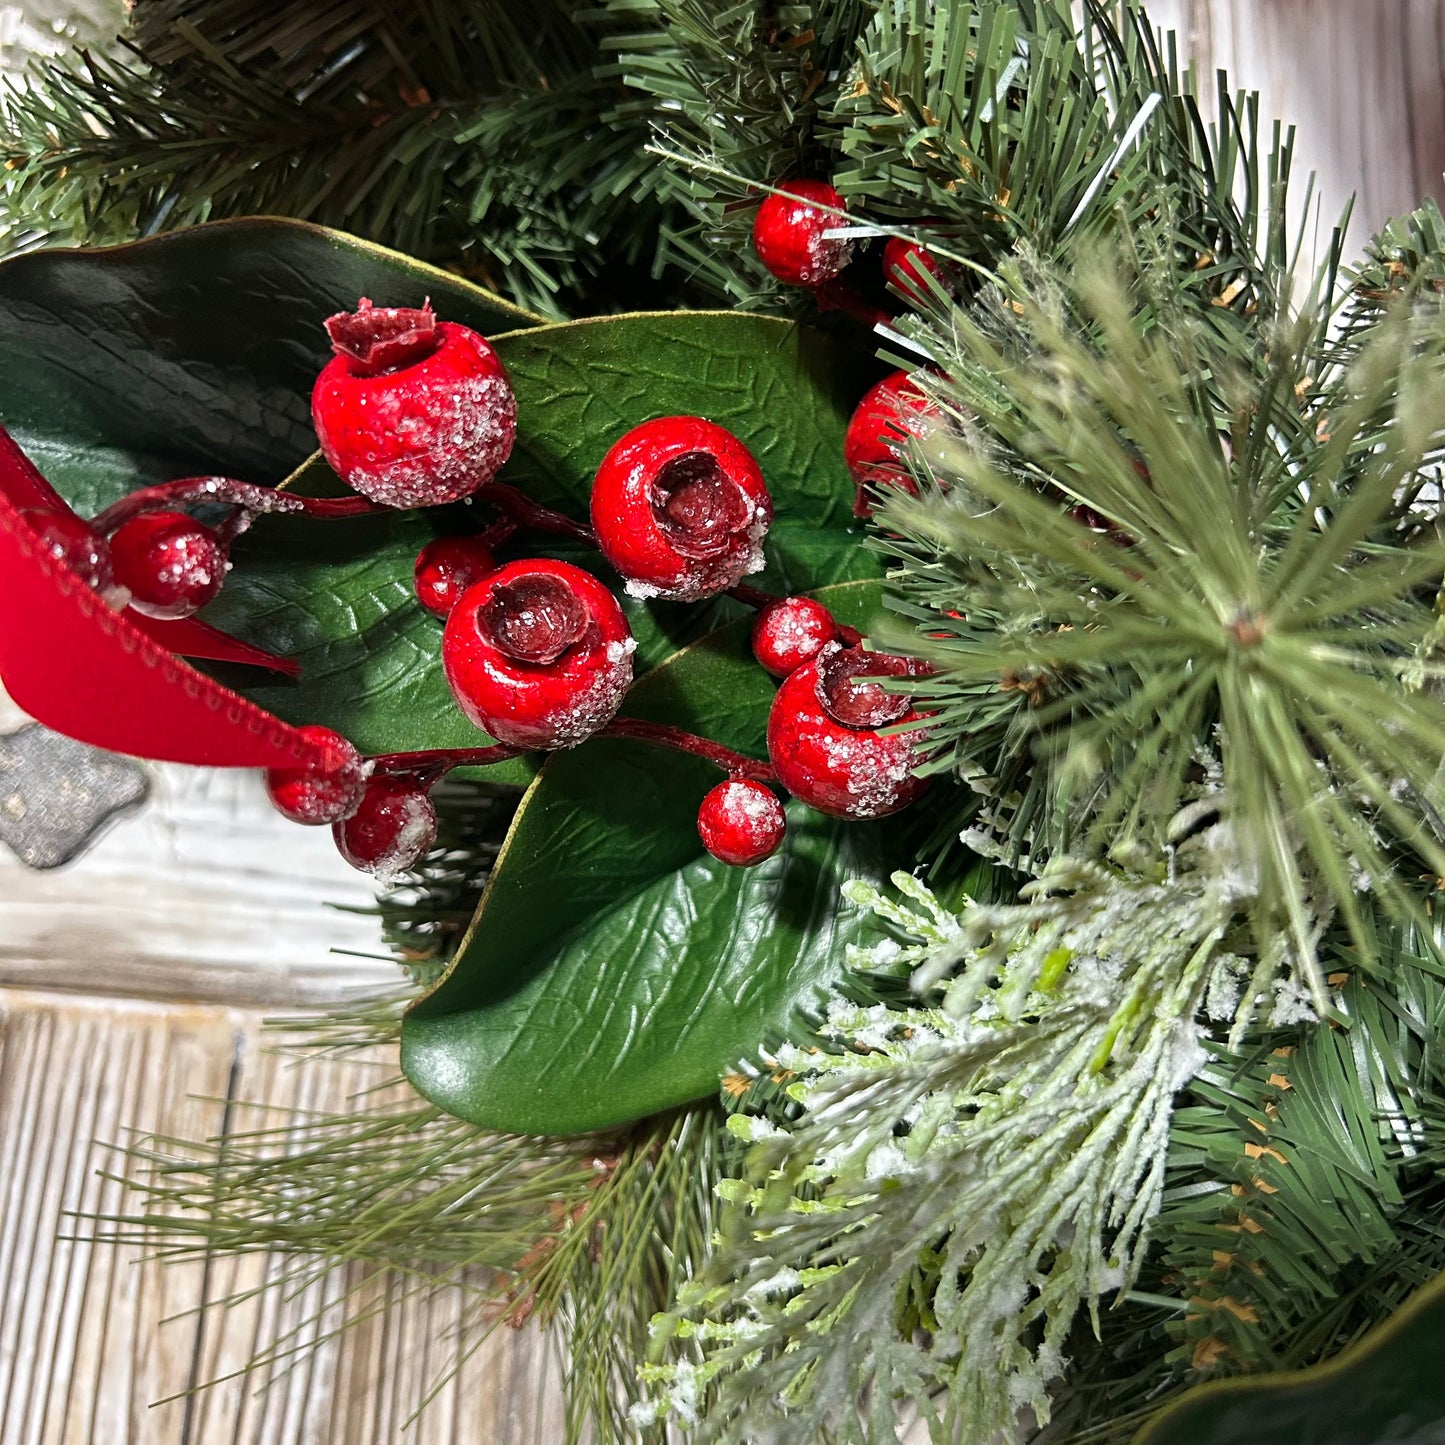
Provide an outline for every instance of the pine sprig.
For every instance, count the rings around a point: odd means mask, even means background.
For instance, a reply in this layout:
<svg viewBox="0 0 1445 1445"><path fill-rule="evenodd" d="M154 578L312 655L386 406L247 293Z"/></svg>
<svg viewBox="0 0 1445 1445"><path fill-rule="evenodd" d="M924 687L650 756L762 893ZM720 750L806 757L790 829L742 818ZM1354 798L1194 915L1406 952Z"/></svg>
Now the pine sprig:
<svg viewBox="0 0 1445 1445"><path fill-rule="evenodd" d="M917 450L930 484L921 498L890 494L880 518L896 565L900 609L920 620L910 646L940 667L931 745L979 770L971 702L980 689L1026 678L1032 706L1018 709L1003 742L1026 730L1051 781L1055 809L1103 847L1159 846L1203 756L1218 751L1223 808L1242 847L1238 865L1259 883L1261 937L1284 928L1317 1008L1326 1001L1309 920L1314 895L1328 896L1362 947L1368 946L1356 892L1367 884L1403 911L1393 845L1441 873L1445 852L1426 821L1439 757L1445 753L1445 707L1408 686L1445 558L1440 541L1402 510L1418 490L1445 411L1445 332L1403 312L1385 320L1337 390L1342 406L1321 415L1308 408L1311 319L1246 351L1226 351L1190 315L1155 311L1143 336L1136 319L1145 300L1129 272L1083 272L1050 289L1016 283L987 320L956 310L919 335L943 374L924 382L950 422ZM1127 539L1100 538L1070 507L1108 519Z"/></svg>
<svg viewBox="0 0 1445 1445"><path fill-rule="evenodd" d="M1296 1027L1259 1034L1238 1054L1211 1045L1211 1058L1176 1109L1166 1187L1155 1235L1158 1243L1133 1294L1105 1319L1101 1342L1075 1334L1076 1369L1061 1410L1059 1438L1082 1442L1126 1440L1163 1398L1202 1377L1312 1365L1352 1342L1445 1266L1445 1234L1438 1225L1442 1191L1435 1163L1442 1120L1436 1102L1442 1063L1436 1043L1445 999L1437 945L1408 929L1383 930L1375 951L1382 965L1368 972L1346 955L1334 963L1342 1028ZM1160 1348L1161 1331L1176 1342L1167 1355Z"/></svg>
<svg viewBox="0 0 1445 1445"><path fill-rule="evenodd" d="M1017 1439L1019 1411L1027 1404L1044 1421L1076 1311L1131 1284L1163 1183L1173 1095L1205 1061L1194 1020L1216 975L1243 967L1230 951L1239 902L1206 870L1151 884L1058 858L1016 905L970 905L955 919L910 875L895 875L904 903L856 889L903 933L873 960L891 973L906 963L932 1005L899 1010L837 1003L822 1032L835 1052L785 1050L778 1063L801 1074L791 1091L803 1114L787 1125L735 1117L734 1130L755 1143L745 1174L723 1187L741 1214L720 1257L660 1328L659 1339L695 1338L705 1359L651 1368L660 1400L705 1440L743 1441L777 1434L848 1442L887 1439L899 1399L912 1400L946 1440ZM913 1311L924 1331L898 1331Z"/></svg>
<svg viewBox="0 0 1445 1445"><path fill-rule="evenodd" d="M625 1437L625 1410L640 1392L631 1363L646 1350L648 1323L705 1256L713 1214L713 1191L726 1147L720 1112L708 1104L644 1123L621 1135L578 1139L489 1135L403 1093L386 1105L379 1090L368 1090L364 1110L299 1115L204 1142L151 1138L128 1149L127 1183L144 1200L140 1208L96 1221L97 1239L138 1241L167 1261L272 1251L284 1260L263 1288L295 1296L344 1264L362 1267L357 1282L255 1353L245 1372L282 1366L310 1334L329 1340L362 1322L379 1306L369 1277L384 1272L406 1298L462 1290L461 1327L451 1358L416 1406L419 1410L497 1327L533 1322L556 1329L563 1354L565 1442Z"/></svg>

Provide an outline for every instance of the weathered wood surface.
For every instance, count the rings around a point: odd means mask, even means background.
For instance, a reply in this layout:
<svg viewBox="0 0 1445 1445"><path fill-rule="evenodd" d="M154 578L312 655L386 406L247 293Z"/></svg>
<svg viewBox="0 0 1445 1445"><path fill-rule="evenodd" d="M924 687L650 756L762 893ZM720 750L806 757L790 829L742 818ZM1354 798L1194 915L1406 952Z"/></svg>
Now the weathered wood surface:
<svg viewBox="0 0 1445 1445"><path fill-rule="evenodd" d="M291 1067L259 1050L261 1011L325 998L390 975L378 958L374 923L323 904L366 905L370 889L336 860L326 833L293 828L271 814L253 777L158 768L153 802L71 868L33 875L0 853L0 1445L371 1445L404 1439L402 1424L442 1360L458 1300L443 1294L426 1308L410 1303L298 1358L292 1372L233 1379L184 1402L153 1403L236 1368L353 1281L330 1275L294 1302L268 1295L228 1311L216 1303L278 1268L273 1258L163 1266L134 1247L89 1243L82 1216L134 1208L124 1183L97 1173L121 1162L102 1146L148 1131L198 1139L224 1130L239 1101L338 1109L373 1077L357 1067ZM1332 220L1350 191L1359 191L1354 241L1425 193L1440 194L1445 155L1445 0L1155 0L1155 20L1179 28L1205 79L1222 64L1237 84L1262 88L1265 110L1299 123L1299 164L1320 172L1323 216ZM417 1445L511 1445L556 1439L556 1423L537 1426L537 1404L556 1400L538 1335L506 1331L469 1363L413 1429ZM0 5L0 44L14 43L41 8ZM0 700L0 733L19 720Z"/></svg>
<svg viewBox="0 0 1445 1445"><path fill-rule="evenodd" d="M1388 217L1411 211L1427 194L1445 200L1445 4L1440 0L1151 0L1147 8L1157 25L1178 32L1181 51L1197 65L1200 93L1213 93L1215 70L1226 69L1233 89L1259 90L1264 113L1296 125L1296 181L1312 170L1319 178L1321 227L1327 233L1352 193L1358 197L1349 235L1356 248Z"/></svg>
<svg viewBox="0 0 1445 1445"><path fill-rule="evenodd" d="M335 1316L313 1317L359 1282L369 1297L401 1298L399 1280L338 1271L323 1275L292 1299L273 1291L231 1310L218 1303L275 1278L283 1261L267 1254L162 1264L133 1244L96 1244L85 1218L137 1208L120 1175L131 1166L113 1147L140 1130L202 1140L224 1130L281 1123L284 1108L345 1110L379 1081L376 1065L308 1063L302 1067L257 1048L258 1015L234 1009L0 990L0 1445L381 1445L406 1439L418 1445L543 1445L558 1438L548 1358L539 1332L502 1329L460 1368L409 1433L402 1427L426 1391L456 1358L452 1339L462 1295L448 1289L377 1314L332 1344L310 1347ZM295 1364L236 1375L258 1350L294 1332ZM265 1099L277 1112L268 1116L236 1104ZM188 1385L222 1382L181 1399Z"/></svg>

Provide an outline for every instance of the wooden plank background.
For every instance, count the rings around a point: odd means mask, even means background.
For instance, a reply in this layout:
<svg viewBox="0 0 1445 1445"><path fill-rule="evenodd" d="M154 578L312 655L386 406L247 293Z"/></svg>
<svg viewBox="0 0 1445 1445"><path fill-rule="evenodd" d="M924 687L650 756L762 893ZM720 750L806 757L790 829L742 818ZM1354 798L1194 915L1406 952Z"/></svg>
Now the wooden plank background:
<svg viewBox="0 0 1445 1445"><path fill-rule="evenodd" d="M120 1164L107 1146L148 1131L198 1138L224 1131L237 1101L341 1109L375 1078L358 1064L290 1067L262 1050L258 1032L267 1011L333 998L391 977L371 919L324 906L366 907L367 885L338 862L325 835L295 828L270 813L254 777L159 767L151 802L67 870L32 874L0 850L0 1445L371 1445L403 1438L402 1423L443 1355L458 1299L443 1293L426 1308L408 1305L308 1354L290 1373L227 1382L186 1399L155 1403L240 1366L255 1348L355 1281L319 1279L302 1298L221 1311L215 1303L278 1268L273 1258L161 1266L134 1247L96 1244L75 1217L127 1208L126 1184L97 1172ZM1205 77L1224 64L1237 82L1263 89L1266 109L1298 121L1300 163L1320 172L1323 217L1332 220L1350 191L1361 193L1353 241L1425 193L1440 195L1445 155L1445 0L1157 0L1155 20L1177 27ZM509 1445L556 1436L536 1407L556 1398L554 1366L536 1333L505 1331L448 1386L409 1436L419 1443ZM26 6L0 6L0 45L26 41ZM0 699L0 734L21 719Z"/></svg>

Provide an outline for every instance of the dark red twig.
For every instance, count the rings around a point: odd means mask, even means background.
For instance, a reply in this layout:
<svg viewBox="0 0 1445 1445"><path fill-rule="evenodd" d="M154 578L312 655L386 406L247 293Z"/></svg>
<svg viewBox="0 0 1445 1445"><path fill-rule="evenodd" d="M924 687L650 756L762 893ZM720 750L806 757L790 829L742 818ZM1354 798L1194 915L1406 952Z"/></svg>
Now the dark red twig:
<svg viewBox="0 0 1445 1445"><path fill-rule="evenodd" d="M777 775L769 762L745 756L710 740L666 724L630 718L615 718L594 735L647 742L702 757L732 776L777 784ZM428 750L380 755L370 760L375 773L413 776L422 787L429 789L450 770L463 767L485 767L524 755L525 749L498 744L471 749Z"/></svg>
<svg viewBox="0 0 1445 1445"><path fill-rule="evenodd" d="M148 512L209 502L237 507L250 514L293 514L324 520L344 519L392 510L361 496L338 498L313 498L216 475L183 479L137 490L118 500L91 521L92 529L107 537L125 523Z"/></svg>
<svg viewBox="0 0 1445 1445"><path fill-rule="evenodd" d="M743 755L710 740L669 725L632 718L619 717L606 724L598 735L642 741L688 753L704 758L732 776L776 784L779 778L770 763Z"/></svg>
<svg viewBox="0 0 1445 1445"><path fill-rule="evenodd" d="M494 481L485 484L474 493L477 499L490 502L516 525L554 534L568 536L591 547L596 548L596 535L591 527L535 502L515 487Z"/></svg>

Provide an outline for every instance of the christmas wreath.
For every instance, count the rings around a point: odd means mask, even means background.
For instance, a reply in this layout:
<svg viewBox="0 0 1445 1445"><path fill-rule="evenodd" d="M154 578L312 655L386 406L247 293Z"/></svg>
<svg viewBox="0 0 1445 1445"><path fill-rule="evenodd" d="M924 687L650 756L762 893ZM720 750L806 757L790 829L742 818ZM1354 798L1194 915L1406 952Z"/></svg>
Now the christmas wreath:
<svg viewBox="0 0 1445 1445"><path fill-rule="evenodd" d="M1288 137L1221 82L1213 124L1141 8L1059 0L639 1L251 7L231 0L138 0L124 50L47 62L6 103L0 310L0 675L19 704L60 732L141 757L264 769L275 806L383 880L381 911L407 987L309 1021L301 1043L398 1049L409 1101L204 1143L148 1146L147 1209L118 1221L183 1253L279 1247L298 1270L355 1260L469 1287L468 1337L537 1317L565 1331L567 1439L884 1442L913 1414L936 1440L1358 1442L1434 1438L1445 1412L1430 1347L1441 1335L1444 947L1432 904L1445 868L1440 457L1445 446L1445 221L1428 205L1348 259L1341 226L1316 268L1305 254Z"/></svg>

